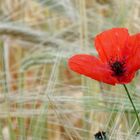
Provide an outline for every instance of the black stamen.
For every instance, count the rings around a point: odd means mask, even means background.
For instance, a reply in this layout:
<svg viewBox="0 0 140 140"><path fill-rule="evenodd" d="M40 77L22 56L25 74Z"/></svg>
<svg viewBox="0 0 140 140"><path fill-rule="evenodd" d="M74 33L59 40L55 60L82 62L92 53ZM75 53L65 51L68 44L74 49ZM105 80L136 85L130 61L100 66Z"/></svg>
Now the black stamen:
<svg viewBox="0 0 140 140"><path fill-rule="evenodd" d="M111 68L111 70L115 73L112 75L117 76L122 76L125 71L124 66L125 62L124 64L124 60L123 62L117 61L114 62L112 63L113 62L109 63L109 64Z"/></svg>

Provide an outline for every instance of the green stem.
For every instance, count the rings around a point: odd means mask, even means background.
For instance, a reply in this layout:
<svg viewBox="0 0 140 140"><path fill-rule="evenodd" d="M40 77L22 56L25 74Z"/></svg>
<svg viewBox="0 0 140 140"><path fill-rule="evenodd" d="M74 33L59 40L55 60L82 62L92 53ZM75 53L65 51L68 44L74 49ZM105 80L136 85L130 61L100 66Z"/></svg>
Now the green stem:
<svg viewBox="0 0 140 140"><path fill-rule="evenodd" d="M137 120L139 124L140 127L140 120L135 106L129 92L127 87L124 83L123 85L125 89L129 99L131 103L135 113Z"/></svg>

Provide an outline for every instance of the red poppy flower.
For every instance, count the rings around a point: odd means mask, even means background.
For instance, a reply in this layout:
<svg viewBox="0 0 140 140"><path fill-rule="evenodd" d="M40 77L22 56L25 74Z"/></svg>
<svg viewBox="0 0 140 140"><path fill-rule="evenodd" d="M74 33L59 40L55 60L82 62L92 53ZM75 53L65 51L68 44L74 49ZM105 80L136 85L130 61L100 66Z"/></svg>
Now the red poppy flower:
<svg viewBox="0 0 140 140"><path fill-rule="evenodd" d="M96 57L91 55L85 54L81 54L75 55L70 58L68 63L70 68L74 71L78 73L82 74L96 80L106 83L114 85L118 83L119 84L124 84L128 83L132 80L134 76L136 71L140 68L140 34L133 35L129 35L128 30L125 28L114 28L103 32L95 37L95 46L98 52L99 56L99 58Z"/></svg>

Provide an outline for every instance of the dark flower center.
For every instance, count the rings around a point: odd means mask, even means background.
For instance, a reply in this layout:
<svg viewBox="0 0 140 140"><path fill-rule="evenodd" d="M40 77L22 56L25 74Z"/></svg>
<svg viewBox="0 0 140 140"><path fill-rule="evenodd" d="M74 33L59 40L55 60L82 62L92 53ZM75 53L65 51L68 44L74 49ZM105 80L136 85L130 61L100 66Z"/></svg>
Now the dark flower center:
<svg viewBox="0 0 140 140"><path fill-rule="evenodd" d="M102 131L101 133L100 131L94 135L96 140L106 140L106 132Z"/></svg>
<svg viewBox="0 0 140 140"><path fill-rule="evenodd" d="M113 70L113 75L116 76L122 76L123 75L125 71L124 66L125 63L124 62L116 61L115 62L111 63L113 62L109 63L109 64L111 68L112 72Z"/></svg>

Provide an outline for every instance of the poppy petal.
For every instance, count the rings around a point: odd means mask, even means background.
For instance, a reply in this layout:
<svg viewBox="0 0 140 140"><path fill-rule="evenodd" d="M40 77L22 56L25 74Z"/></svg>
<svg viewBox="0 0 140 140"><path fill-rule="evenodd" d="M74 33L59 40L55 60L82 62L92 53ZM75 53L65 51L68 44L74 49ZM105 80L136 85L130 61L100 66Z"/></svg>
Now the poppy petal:
<svg viewBox="0 0 140 140"><path fill-rule="evenodd" d="M103 62L110 61L110 59L122 58L123 57L122 55L122 51L124 48L129 37L128 30L125 28L114 28L103 32L100 34L96 36L95 41L95 46L101 59Z"/></svg>
<svg viewBox="0 0 140 140"><path fill-rule="evenodd" d="M118 84L126 84L130 82L131 82L135 75L135 72L131 73L128 73L123 76L119 77L118 78Z"/></svg>
<svg viewBox="0 0 140 140"><path fill-rule="evenodd" d="M103 64L100 60L93 56L84 54L80 54L78 55L74 55L74 56L70 58L68 63L70 68L74 71L80 74L82 74L96 80L106 83L110 84L115 85L116 81L117 82L116 78L111 76L111 71L108 67L107 65Z"/></svg>
<svg viewBox="0 0 140 140"><path fill-rule="evenodd" d="M124 55L129 56L128 58L129 59L125 61L129 63L127 65L129 72L130 72L138 70L140 67L140 33L135 35L130 36L128 44L128 46L124 51Z"/></svg>

